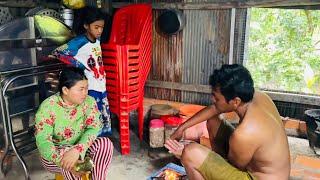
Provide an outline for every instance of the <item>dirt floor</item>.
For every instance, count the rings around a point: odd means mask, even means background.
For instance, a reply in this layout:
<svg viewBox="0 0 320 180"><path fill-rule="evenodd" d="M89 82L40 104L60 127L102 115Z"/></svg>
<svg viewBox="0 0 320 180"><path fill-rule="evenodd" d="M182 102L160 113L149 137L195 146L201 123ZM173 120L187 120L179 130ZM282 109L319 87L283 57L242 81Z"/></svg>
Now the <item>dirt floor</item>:
<svg viewBox="0 0 320 180"><path fill-rule="evenodd" d="M150 149L148 145L145 141L140 142L137 136L136 128L137 130L136 115L133 114L130 121L131 133L130 131L131 151L130 155L126 155L124 156L120 154L119 139L119 135L116 129L118 127L117 123L112 124L114 127L113 136L109 138L112 140L115 148L111 165L108 174L108 179L113 180L125 180L129 179L140 180L144 180L154 172L158 170L162 167L171 162L179 164L179 160L176 159L163 148L161 149ZM297 180L308 179L320 179L320 159L309 146L308 139L293 137L288 136L291 156L291 179ZM36 152L32 154L23 157L27 163L30 171L31 179L34 180L54 180L54 175L46 171L40 164L38 153ZM5 178L0 172L0 180L24 180L24 172L21 165L18 162L16 158L13 158L12 168ZM145 105L146 114L149 105ZM152 100L152 104L159 101L153 102Z"/></svg>
<svg viewBox="0 0 320 180"><path fill-rule="evenodd" d="M113 180L126 180L134 178L136 180L145 180L151 174L165 165L170 162L178 163L178 160L169 154L163 149L153 150L149 149L146 143L141 143L135 133L131 132L131 151L130 155L122 156L119 152L119 146L117 140L114 138L111 140L114 141L115 147L114 155L110 169L108 173L108 179ZM27 163L30 170L31 178L33 180L54 180L54 175L44 170L40 164L37 153L24 157ZM313 150L309 148L308 140L292 137L288 137L289 142L290 146L290 150L292 157L302 156L309 157L315 157ZM11 180L24 180L24 174L21 166L17 162L15 157L13 161L13 166L11 170L6 177L0 176L0 179ZM297 173L290 179L304 179L302 171L302 175ZM293 168L296 168L298 173L303 170L301 166L293 165ZM114 132L114 136L118 136L117 132Z"/></svg>
<svg viewBox="0 0 320 180"><path fill-rule="evenodd" d="M119 135L117 131L114 131L113 136L109 138L113 141L115 149L111 165L108 174L108 179L123 180L134 178L136 180L145 179L153 173L158 170L162 167L171 162L179 163L179 161L172 156L164 149L150 149L147 143L138 139L136 132L131 132L131 151L130 155L120 155L120 147L118 139ZM23 157L27 163L30 172L31 180L54 180L54 175L46 171L41 165L39 160L39 156L37 152ZM16 158L13 158L13 162L12 167L8 174L4 178L3 174L0 174L0 180L24 180L24 172L21 166Z"/></svg>

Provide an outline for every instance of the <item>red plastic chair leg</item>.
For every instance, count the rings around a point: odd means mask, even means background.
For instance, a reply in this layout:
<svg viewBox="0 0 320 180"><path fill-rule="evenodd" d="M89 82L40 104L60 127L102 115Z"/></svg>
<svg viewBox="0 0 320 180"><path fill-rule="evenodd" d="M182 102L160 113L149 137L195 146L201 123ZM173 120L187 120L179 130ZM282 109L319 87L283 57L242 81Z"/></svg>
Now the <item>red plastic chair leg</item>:
<svg viewBox="0 0 320 180"><path fill-rule="evenodd" d="M139 138L141 141L143 138L143 132L144 124L143 109L143 103L140 103L139 107L138 108L138 118Z"/></svg>
<svg viewBox="0 0 320 180"><path fill-rule="evenodd" d="M121 112L120 113L120 118L119 116L120 126L120 139L121 153L122 155L126 155L130 153L130 140L129 123L129 112L123 111Z"/></svg>

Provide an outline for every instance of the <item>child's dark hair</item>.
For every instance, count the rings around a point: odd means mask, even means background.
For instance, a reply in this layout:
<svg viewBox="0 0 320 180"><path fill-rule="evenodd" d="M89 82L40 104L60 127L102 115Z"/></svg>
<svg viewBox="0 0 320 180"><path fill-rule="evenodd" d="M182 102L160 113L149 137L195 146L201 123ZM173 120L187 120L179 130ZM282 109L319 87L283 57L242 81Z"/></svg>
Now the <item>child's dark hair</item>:
<svg viewBox="0 0 320 180"><path fill-rule="evenodd" d="M224 65L219 69L214 70L213 74L210 77L210 84L213 89L218 88L220 88L220 92L225 98L227 102L236 97L238 97L244 102L248 102L252 100L254 93L254 83L249 71L243 66L238 64L233 64L231 65Z"/></svg>
<svg viewBox="0 0 320 180"><path fill-rule="evenodd" d="M88 6L74 11L74 18L73 25L73 29L77 35L85 33L86 29L85 31L84 25L86 24L88 25L96 21L101 20L105 20L106 16L100 9L94 7L90 7Z"/></svg>
<svg viewBox="0 0 320 180"><path fill-rule="evenodd" d="M66 67L60 72L59 79L59 83L58 88L60 93L62 94L62 89L63 87L67 87L68 89L72 87L79 81L83 80L87 80L86 76L85 75L83 70L75 67Z"/></svg>

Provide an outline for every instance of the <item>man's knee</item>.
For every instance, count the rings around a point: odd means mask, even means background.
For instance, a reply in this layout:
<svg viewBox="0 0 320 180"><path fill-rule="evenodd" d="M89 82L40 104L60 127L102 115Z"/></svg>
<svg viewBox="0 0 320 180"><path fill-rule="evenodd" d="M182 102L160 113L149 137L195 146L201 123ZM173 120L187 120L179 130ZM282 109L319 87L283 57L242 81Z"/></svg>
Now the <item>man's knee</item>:
<svg viewBox="0 0 320 180"><path fill-rule="evenodd" d="M194 167L199 167L203 162L207 156L210 151L210 150L206 148L201 145L196 143L191 143L193 144L186 145L183 151L181 158L182 163L185 164L193 164Z"/></svg>

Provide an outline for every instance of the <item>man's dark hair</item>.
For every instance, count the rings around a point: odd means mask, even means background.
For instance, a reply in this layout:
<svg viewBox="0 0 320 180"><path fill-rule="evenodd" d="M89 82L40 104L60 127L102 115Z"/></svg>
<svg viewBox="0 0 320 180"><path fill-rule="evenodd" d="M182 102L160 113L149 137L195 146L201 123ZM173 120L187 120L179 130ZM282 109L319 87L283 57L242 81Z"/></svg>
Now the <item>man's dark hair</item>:
<svg viewBox="0 0 320 180"><path fill-rule="evenodd" d="M105 20L107 16L99 9L98 8L86 6L86 7L76 10L75 11L75 17L73 23L73 29L77 35L82 34L86 32L85 28L83 27L85 24L89 25L94 22L100 20Z"/></svg>
<svg viewBox="0 0 320 180"><path fill-rule="evenodd" d="M65 67L60 73L59 78L59 82L58 89L61 94L62 94L62 89L63 87L67 87L68 89L72 87L79 81L83 80L87 80L86 76L85 75L83 70L75 67Z"/></svg>
<svg viewBox="0 0 320 180"><path fill-rule="evenodd" d="M220 88L221 94L226 98L227 102L231 100L236 97L238 97L244 102L248 102L252 100L254 93L254 84L251 76L249 71L243 66L238 64L234 64L230 65L224 65L219 69L214 70L213 74L210 77L210 78L209 82L212 88L213 89Z"/></svg>

